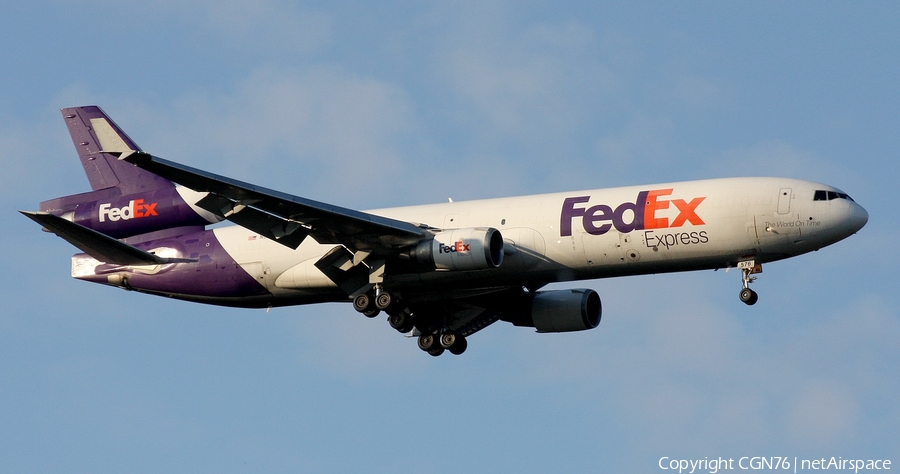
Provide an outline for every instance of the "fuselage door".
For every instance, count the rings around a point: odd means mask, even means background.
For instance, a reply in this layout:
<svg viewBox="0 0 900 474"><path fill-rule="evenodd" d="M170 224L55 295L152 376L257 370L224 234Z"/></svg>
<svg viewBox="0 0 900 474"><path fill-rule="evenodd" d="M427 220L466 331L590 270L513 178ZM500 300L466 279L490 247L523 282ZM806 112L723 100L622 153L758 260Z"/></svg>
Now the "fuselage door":
<svg viewBox="0 0 900 474"><path fill-rule="evenodd" d="M786 214L790 213L790 207L792 196L792 188L781 188L779 192L777 211L778 214Z"/></svg>

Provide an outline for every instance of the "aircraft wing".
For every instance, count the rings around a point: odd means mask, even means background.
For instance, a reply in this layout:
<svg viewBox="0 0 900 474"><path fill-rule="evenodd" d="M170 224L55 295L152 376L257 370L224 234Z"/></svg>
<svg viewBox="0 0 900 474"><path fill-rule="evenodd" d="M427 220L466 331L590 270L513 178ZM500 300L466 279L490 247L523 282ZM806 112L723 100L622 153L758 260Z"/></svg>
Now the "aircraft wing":
<svg viewBox="0 0 900 474"><path fill-rule="evenodd" d="M38 212L20 211L22 214L40 224L46 229L54 233L80 249L92 257L102 262L123 265L155 265L173 263L181 263L196 262L196 260L179 258L166 258L144 251L96 231L47 212Z"/></svg>
<svg viewBox="0 0 900 474"><path fill-rule="evenodd" d="M121 159L160 176L199 192L209 192L195 205L291 248L296 249L308 235L321 244L342 244L355 251L364 251L379 254L386 254L396 248L415 244L428 234L425 229L412 223L369 214L291 195L210 173L156 157L141 151L123 153Z"/></svg>

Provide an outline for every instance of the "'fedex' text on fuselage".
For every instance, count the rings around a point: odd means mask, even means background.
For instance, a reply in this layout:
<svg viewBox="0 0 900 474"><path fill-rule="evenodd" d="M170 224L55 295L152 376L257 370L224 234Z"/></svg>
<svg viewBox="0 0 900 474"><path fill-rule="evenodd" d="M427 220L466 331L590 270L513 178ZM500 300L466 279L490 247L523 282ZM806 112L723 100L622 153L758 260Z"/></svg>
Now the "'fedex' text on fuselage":
<svg viewBox="0 0 900 474"><path fill-rule="evenodd" d="M696 212L698 207L706 197L696 197L688 201L681 199L662 199L672 194L674 188L640 191L635 201L622 203L613 209L610 205L600 204L588 207L578 207L579 204L590 202L590 196L569 197L564 200L561 211L560 236L572 236L572 219L580 216L585 232L592 235L603 235L613 228L622 233L628 233L635 230L658 229L680 227L687 223L697 226L706 224ZM657 211L669 209L671 203L679 212L671 222L668 217L657 216ZM626 220L630 211L630 223Z"/></svg>
<svg viewBox="0 0 900 474"><path fill-rule="evenodd" d="M104 223L107 218L111 221L126 220L134 218L140 218L159 215L156 210L157 202L144 204L144 199L139 199L135 200L131 200L128 205L121 208L112 208L110 203L102 204L99 207L99 221Z"/></svg>

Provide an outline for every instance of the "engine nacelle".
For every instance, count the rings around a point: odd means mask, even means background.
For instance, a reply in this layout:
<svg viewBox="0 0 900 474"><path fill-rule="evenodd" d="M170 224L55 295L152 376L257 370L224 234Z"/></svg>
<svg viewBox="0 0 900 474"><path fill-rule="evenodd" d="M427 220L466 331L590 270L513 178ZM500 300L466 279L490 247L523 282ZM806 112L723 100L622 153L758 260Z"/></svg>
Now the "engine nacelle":
<svg viewBox="0 0 900 474"><path fill-rule="evenodd" d="M596 328L601 319L602 307L600 297L593 289L568 289L564 290L545 291L535 293L530 306L530 315L521 315L513 321L514 325L535 327L538 332L565 332L585 330Z"/></svg>
<svg viewBox="0 0 900 474"><path fill-rule="evenodd" d="M464 228L448 230L435 234L433 238L419 243L413 251L416 259L422 263L433 264L438 270L477 270L495 268L501 265L504 253L502 234L495 228Z"/></svg>

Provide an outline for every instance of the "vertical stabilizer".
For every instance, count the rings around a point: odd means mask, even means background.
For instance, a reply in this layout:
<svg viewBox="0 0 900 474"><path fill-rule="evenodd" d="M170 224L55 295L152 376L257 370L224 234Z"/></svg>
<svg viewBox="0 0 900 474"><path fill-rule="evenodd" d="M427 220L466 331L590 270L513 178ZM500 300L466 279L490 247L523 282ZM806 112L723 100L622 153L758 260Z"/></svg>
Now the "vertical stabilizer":
<svg viewBox="0 0 900 474"><path fill-rule="evenodd" d="M83 167L93 190L112 188L118 188L122 195L174 187L171 182L127 163L117 160L121 154L141 150L97 105L61 109L61 111Z"/></svg>
<svg viewBox="0 0 900 474"><path fill-rule="evenodd" d="M171 181L119 159L142 150L96 105L61 109L62 113L80 160L93 190L40 202L41 213L56 216L113 238L124 238L173 229L191 227L195 230L218 220L204 210L201 216L194 203L204 195L177 186ZM185 202L185 195L191 202Z"/></svg>

